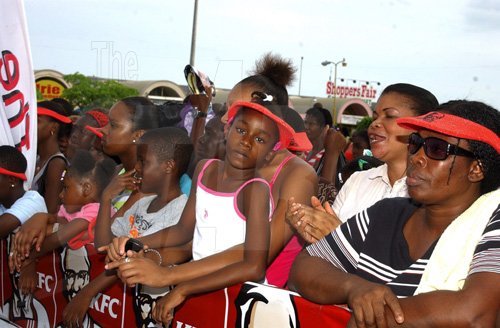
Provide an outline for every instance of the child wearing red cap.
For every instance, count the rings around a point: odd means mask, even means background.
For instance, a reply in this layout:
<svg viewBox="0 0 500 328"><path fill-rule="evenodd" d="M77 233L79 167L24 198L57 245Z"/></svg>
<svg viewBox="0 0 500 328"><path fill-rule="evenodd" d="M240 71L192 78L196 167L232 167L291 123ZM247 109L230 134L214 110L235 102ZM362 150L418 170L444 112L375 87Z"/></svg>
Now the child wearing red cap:
<svg viewBox="0 0 500 328"><path fill-rule="evenodd" d="M155 320L167 323L172 319L172 310L191 295L210 291L246 281L265 281L270 234L269 220L274 209L268 182L260 178L256 178L256 170L267 163L275 151L286 148L292 139L293 130L282 118L278 107L260 102L247 102L237 101L229 108L228 115L231 123L227 138L225 161L211 160L200 161L195 171L192 191L178 225L160 231L165 236L164 247L183 245L193 238L192 254L195 261L172 268L159 267L152 261L134 256L132 252L128 252L129 257L118 265L122 279L130 284L143 283L137 268L150 277L155 273L156 281L149 285L153 287L176 285L174 289L157 303L153 313ZM221 266L217 256L220 252L243 243L244 257L228 266ZM198 272L193 272L193 266L200 270L198 262L203 263L203 276ZM222 256L232 256L229 251ZM192 275L198 277L190 281Z"/></svg>
<svg viewBox="0 0 500 328"><path fill-rule="evenodd" d="M64 110L59 104L49 101L42 101L37 104L38 121L37 128L37 142L38 146L37 151L38 156L36 164L35 175L30 189L38 191L45 200L47 207L49 213L55 214L60 206L59 194L62 189L61 178L62 172L66 169L67 161L59 146L59 139L64 135L69 134L71 127L71 119L64 115Z"/></svg>

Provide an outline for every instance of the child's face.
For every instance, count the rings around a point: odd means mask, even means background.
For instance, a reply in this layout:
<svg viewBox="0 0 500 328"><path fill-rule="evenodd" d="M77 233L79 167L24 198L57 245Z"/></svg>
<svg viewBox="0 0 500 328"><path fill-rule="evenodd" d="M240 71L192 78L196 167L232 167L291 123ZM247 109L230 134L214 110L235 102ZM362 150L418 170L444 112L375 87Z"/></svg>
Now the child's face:
<svg viewBox="0 0 500 328"><path fill-rule="evenodd" d="M66 174L63 179L63 188L60 194L61 201L65 208L68 213L73 213L79 211L83 205L87 204L87 200L84 194L84 188L83 184L69 174Z"/></svg>
<svg viewBox="0 0 500 328"><path fill-rule="evenodd" d="M226 146L226 158L235 168L244 169L260 167L265 162L265 156L271 151L278 140L279 132L277 126L271 119L256 111L252 110L245 110L236 116L233 123L230 128Z"/></svg>
<svg viewBox="0 0 500 328"><path fill-rule="evenodd" d="M102 143L104 152L111 156L123 154L129 151L134 139L132 118L129 110L123 102L118 102L109 110L109 123L102 130L103 134Z"/></svg>
<svg viewBox="0 0 500 328"><path fill-rule="evenodd" d="M159 162L157 158L152 151L148 151L148 144L139 144L137 151L137 160L135 168L136 172L135 176L140 182L139 187L141 192L148 193L158 193L165 181L164 175L165 171L165 167Z"/></svg>

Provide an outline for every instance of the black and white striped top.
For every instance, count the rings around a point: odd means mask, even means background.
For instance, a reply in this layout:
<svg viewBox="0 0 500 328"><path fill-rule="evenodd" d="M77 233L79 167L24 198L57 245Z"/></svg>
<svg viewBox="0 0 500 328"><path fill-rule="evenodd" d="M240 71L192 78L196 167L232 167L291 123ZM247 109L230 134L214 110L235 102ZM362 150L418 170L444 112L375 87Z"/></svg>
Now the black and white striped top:
<svg viewBox="0 0 500 328"><path fill-rule="evenodd" d="M413 295L420 281L426 266L437 242L437 239L422 257L414 262L410 257L408 246L403 234L403 227L417 207L409 198L393 198L382 200L348 220L329 235L316 243L308 246L307 250L310 255L320 257L332 263L337 267L345 272L355 274L370 281L387 285L399 298ZM493 272L500 273L500 205L493 214L476 248L471 265L470 274L480 272Z"/></svg>
<svg viewBox="0 0 500 328"><path fill-rule="evenodd" d="M348 220L329 235L316 243L308 246L307 250L311 256L320 257L332 263L343 271L357 275L370 281L387 285L397 296L402 297L413 295L419 283L430 256L437 241L429 248L422 258L413 261L410 257L407 243L403 235L403 226L418 207L407 198L393 198L382 200Z"/></svg>
<svg viewBox="0 0 500 328"><path fill-rule="evenodd" d="M492 272L500 274L500 204L493 213L484 231L481 239L476 248L471 264L469 274L481 272Z"/></svg>

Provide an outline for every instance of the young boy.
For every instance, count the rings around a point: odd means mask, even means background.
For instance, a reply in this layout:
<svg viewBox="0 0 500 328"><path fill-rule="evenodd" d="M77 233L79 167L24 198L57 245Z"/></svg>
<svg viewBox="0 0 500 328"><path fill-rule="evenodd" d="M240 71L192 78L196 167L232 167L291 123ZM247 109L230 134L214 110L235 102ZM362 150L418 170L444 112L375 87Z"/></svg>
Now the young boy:
<svg viewBox="0 0 500 328"><path fill-rule="evenodd" d="M140 138L138 149L138 158L135 170L135 176L136 183L141 192L151 194L140 199L127 210L123 217L117 217L109 227L114 236L123 236L136 237L147 235L177 223L181 215L188 197L182 193L179 186L180 177L186 172L193 149L192 143L185 132L177 128L168 127L149 130ZM117 276L103 272L90 284L84 287L66 307L63 313L63 322L67 325L81 324L83 318L93 298L100 292L117 281ZM153 323L150 313L142 313L142 309L146 308L142 301L147 298L151 303L149 307L151 309L156 298L167 293L168 287L160 292L148 293L153 297L144 297L146 291L136 289L136 302L134 302L137 326L148 326L149 323ZM115 195L112 190L105 189L101 199L101 206L108 204ZM148 252L146 255L156 261L161 262L161 256L155 252Z"/></svg>

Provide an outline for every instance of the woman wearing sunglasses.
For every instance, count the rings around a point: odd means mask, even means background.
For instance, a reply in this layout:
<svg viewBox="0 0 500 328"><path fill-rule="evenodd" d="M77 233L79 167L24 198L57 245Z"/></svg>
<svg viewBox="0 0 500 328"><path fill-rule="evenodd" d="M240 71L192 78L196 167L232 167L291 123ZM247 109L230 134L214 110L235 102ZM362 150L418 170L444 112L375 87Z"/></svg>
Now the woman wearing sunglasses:
<svg viewBox="0 0 500 328"><path fill-rule="evenodd" d="M297 258L291 272L289 285L308 299L323 304L346 304L353 310L350 326L365 327L393 327L401 324L405 327L493 327L499 325L500 283L500 189L500 112L482 103L466 101L453 101L440 106L437 111L422 116L397 119L398 125L416 131L410 135L408 148L407 183L410 198L397 198L385 199L356 215L320 241L307 247Z"/></svg>
<svg viewBox="0 0 500 328"><path fill-rule="evenodd" d="M395 197L409 197L405 182L406 178L406 150L409 131L397 125L396 120L403 117L412 117L426 114L438 106L438 102L434 95L426 89L410 84L398 83L386 87L380 96L373 114L373 121L369 127L368 132L372 152L374 157L384 162L384 165L368 170L354 173L346 180L335 199L332 208L326 203L323 209L317 200L314 204L315 208L308 207L307 205L296 203L294 199L290 200L286 216L287 220L306 241L315 242L332 231L340 224L360 211L371 206L381 199Z"/></svg>

